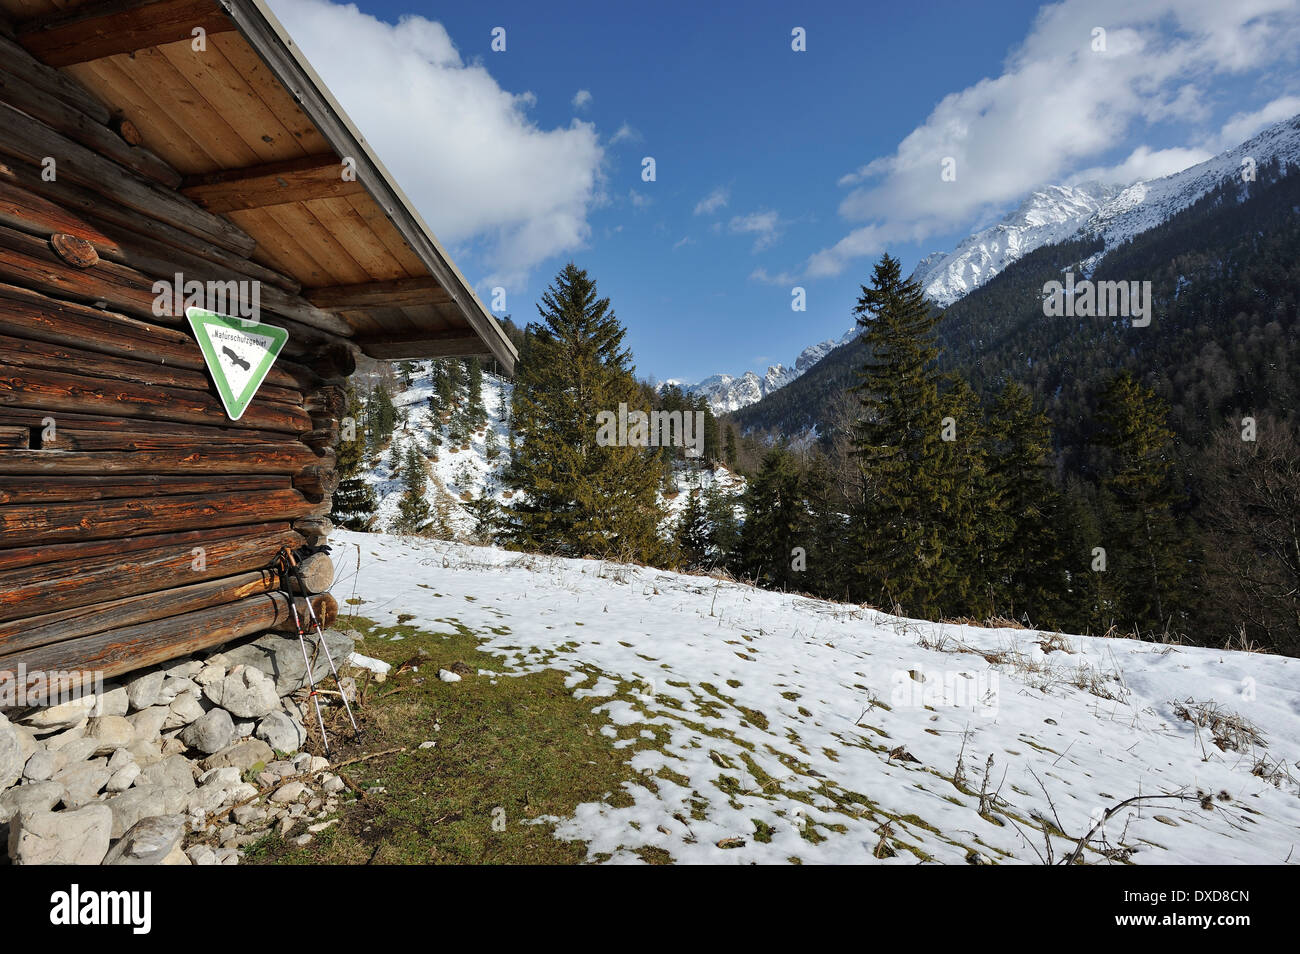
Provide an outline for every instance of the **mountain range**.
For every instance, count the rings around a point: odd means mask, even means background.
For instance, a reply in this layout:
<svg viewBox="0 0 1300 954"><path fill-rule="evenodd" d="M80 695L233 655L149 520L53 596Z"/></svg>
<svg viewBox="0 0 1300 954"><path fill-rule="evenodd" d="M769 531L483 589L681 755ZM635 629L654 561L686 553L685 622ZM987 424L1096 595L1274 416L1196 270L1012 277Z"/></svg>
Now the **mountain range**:
<svg viewBox="0 0 1300 954"><path fill-rule="evenodd" d="M1086 274L1108 252L1166 222L1228 180L1239 179L1270 162L1300 165L1300 120L1299 116L1273 124L1239 145L1177 173L1120 187L1092 181L1073 185L1048 185L1035 190L998 222L965 238L950 252L935 252L922 259L911 274L935 305L946 308L980 288L1033 251L1049 246L1078 241L1094 243L1095 249L1079 265ZM835 350L857 338L857 327L840 338L811 346L800 355L793 368L775 364L762 377L752 371L739 376L716 374L694 384L676 383L689 393L705 393L716 414L748 408L802 377Z"/></svg>

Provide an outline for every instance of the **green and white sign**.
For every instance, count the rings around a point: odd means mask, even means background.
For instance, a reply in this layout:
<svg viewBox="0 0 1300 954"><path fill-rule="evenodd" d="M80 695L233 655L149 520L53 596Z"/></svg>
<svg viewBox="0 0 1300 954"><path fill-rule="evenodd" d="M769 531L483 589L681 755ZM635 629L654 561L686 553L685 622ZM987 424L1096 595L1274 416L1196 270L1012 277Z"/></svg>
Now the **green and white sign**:
<svg viewBox="0 0 1300 954"><path fill-rule="evenodd" d="M193 330L228 416L232 421L240 419L287 341L288 333L285 329L219 314L193 306L186 308L186 316Z"/></svg>

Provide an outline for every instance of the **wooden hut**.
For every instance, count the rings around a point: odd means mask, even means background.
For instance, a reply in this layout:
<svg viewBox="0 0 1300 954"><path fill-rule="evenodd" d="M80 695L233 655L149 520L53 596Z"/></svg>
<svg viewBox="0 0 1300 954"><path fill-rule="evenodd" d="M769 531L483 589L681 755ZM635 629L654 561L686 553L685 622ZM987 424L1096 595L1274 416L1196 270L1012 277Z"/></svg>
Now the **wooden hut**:
<svg viewBox="0 0 1300 954"><path fill-rule="evenodd" d="M280 548L320 544L326 537L346 379L362 354L381 359L484 355L512 370L515 350L413 208L261 0L0 0L0 675L85 671L111 676L288 624L289 598L272 564ZM208 287L256 288L262 322L288 331L288 341L242 417L230 420L179 300L160 308L159 282ZM327 594L313 598L327 620L337 609Z"/></svg>

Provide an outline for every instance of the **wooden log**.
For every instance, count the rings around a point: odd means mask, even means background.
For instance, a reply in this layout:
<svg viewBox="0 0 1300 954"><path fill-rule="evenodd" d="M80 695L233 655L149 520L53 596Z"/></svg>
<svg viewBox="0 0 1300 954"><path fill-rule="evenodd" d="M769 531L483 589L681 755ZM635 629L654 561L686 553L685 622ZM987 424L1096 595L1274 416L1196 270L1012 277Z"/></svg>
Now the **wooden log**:
<svg viewBox="0 0 1300 954"><path fill-rule="evenodd" d="M206 366L197 345L188 333L73 303L61 301L21 287L0 283L0 334L80 348L94 352L205 371ZM323 379L311 369L281 357L267 375L266 384L299 390L314 389L321 386Z"/></svg>
<svg viewBox="0 0 1300 954"><path fill-rule="evenodd" d="M334 528L332 521L326 516L310 516L293 521L293 529L302 535L305 541L306 545L314 547L328 544L328 539Z"/></svg>
<svg viewBox="0 0 1300 954"><path fill-rule="evenodd" d="M433 277L419 277L382 281L377 281L361 284L315 288L307 293L308 300L320 307L335 310L363 310L374 308L420 306L432 303L450 303L452 297Z"/></svg>
<svg viewBox="0 0 1300 954"><path fill-rule="evenodd" d="M0 550L0 569L11 554L25 556L28 562L0 571L0 622L29 617L36 606L45 614L165 590L268 568L282 546L299 547L304 538L281 523L256 526L165 534L133 539L24 548L26 552Z"/></svg>
<svg viewBox="0 0 1300 954"><path fill-rule="evenodd" d="M0 70L19 78L59 99L71 108L100 124L108 124L112 118L112 112L104 104L73 78L35 58L14 40L12 32L0 31Z"/></svg>
<svg viewBox="0 0 1300 954"><path fill-rule="evenodd" d="M301 436L301 441L311 447L319 453L328 448L333 448L338 445L340 437L340 425L338 420L330 419Z"/></svg>
<svg viewBox="0 0 1300 954"><path fill-rule="evenodd" d="M30 444L30 430L24 427L0 426L0 449L27 449Z"/></svg>
<svg viewBox="0 0 1300 954"><path fill-rule="evenodd" d="M279 589L281 584L278 574L270 570L260 570L229 577L206 581L159 592L145 593L121 599L0 623L0 653L10 654L77 637L129 625L162 619L221 604L228 604L250 596Z"/></svg>
<svg viewBox="0 0 1300 954"><path fill-rule="evenodd" d="M132 144L109 126L74 107L42 86L9 72L9 64L0 66L0 100L15 106L78 143L170 189L175 189L181 181L181 175L163 160L140 146L140 139Z"/></svg>
<svg viewBox="0 0 1300 954"><path fill-rule="evenodd" d="M33 430L33 449L66 450L144 450L220 444L286 444L285 434L276 432L156 421L143 422L133 419L63 412L56 416L37 410L0 406L0 426L22 426Z"/></svg>
<svg viewBox="0 0 1300 954"><path fill-rule="evenodd" d="M182 495L139 499L98 501L89 507L86 503L18 504L0 508L0 542L51 543L153 534L180 527L198 528L253 524L281 517L292 518L310 513L312 505L298 490L290 490Z"/></svg>
<svg viewBox="0 0 1300 954"><path fill-rule="evenodd" d="M4 355L5 363L14 367L58 371L74 367L81 373L98 378L127 381L139 384L182 388L210 393L212 386L209 376L203 372L164 364L115 358L101 354L43 342L35 342L0 334L0 355ZM304 409L302 395L298 391L264 383L257 391L255 399L295 409Z"/></svg>
<svg viewBox="0 0 1300 954"><path fill-rule="evenodd" d="M193 28L200 27L210 35L234 30L235 26L214 0L99 0L18 23L17 39L30 53L51 66L62 67L191 39Z"/></svg>
<svg viewBox="0 0 1300 954"><path fill-rule="evenodd" d="M317 594L327 592L333 583L335 574L334 566L329 556L324 553L314 553L301 560L299 569L304 587L299 585L297 576L291 574L289 578L290 586L295 593Z"/></svg>
<svg viewBox="0 0 1300 954"><path fill-rule="evenodd" d="M102 413L131 418L211 425L226 420L225 410L219 399L205 392L147 385L59 372L0 366L0 404L37 410ZM305 412L290 406L255 399L239 421L230 421L229 426L283 432L288 435L303 434L311 428L311 419Z"/></svg>
<svg viewBox="0 0 1300 954"><path fill-rule="evenodd" d="M43 477L37 482L28 477L0 476L0 505L132 499L173 495L219 493L237 485L242 492L259 492L291 489L294 480L286 475L256 475L228 476L97 476ZM0 438L5 429L0 427Z"/></svg>
<svg viewBox="0 0 1300 954"><path fill-rule="evenodd" d="M365 185L356 179L344 180L342 160L331 153L185 177L180 189L182 193L213 213L255 209L315 199L341 197L365 193Z"/></svg>
<svg viewBox="0 0 1300 954"><path fill-rule="evenodd" d="M61 230L92 240L102 257L141 269L169 251L183 268L197 268L192 262L206 262L233 276L246 276L296 295L302 288L296 280L270 268L213 245L169 225L108 201L90 190L63 181L44 182L38 169L13 160L0 164L0 222L11 227L40 234Z"/></svg>
<svg viewBox="0 0 1300 954"><path fill-rule="evenodd" d="M157 475L240 474L254 472L261 474L296 474L306 466L321 460L310 449L300 444L288 443L281 445L232 445L203 448L167 448L149 451L95 453L10 449L0 450L0 475L35 475L138 474Z"/></svg>
<svg viewBox="0 0 1300 954"><path fill-rule="evenodd" d="M345 388L334 385L325 385L304 395L303 407L313 416L320 415L330 418L341 418L345 415L347 408L347 394Z"/></svg>
<svg viewBox="0 0 1300 954"><path fill-rule="evenodd" d="M91 679L93 674L106 678L158 664L247 636L272 630L284 631L293 626L288 597L284 593L272 592L246 598L235 603L212 607L161 620L128 626L0 657L0 673L9 673L12 680L22 665L29 674L69 672L60 688L74 688L80 678ZM319 613L329 613L332 600L326 593L312 600ZM332 617L337 618L336 602Z"/></svg>
<svg viewBox="0 0 1300 954"><path fill-rule="evenodd" d="M99 263L99 256L92 243L82 238L64 233L56 233L50 236L50 244L54 252L65 262L77 268L90 268Z"/></svg>
<svg viewBox="0 0 1300 954"><path fill-rule="evenodd" d="M45 157L56 158L58 178L87 188L110 200L243 256L251 255L257 242L232 222L202 209L189 200L131 172L11 106L0 102L0 153L40 168Z"/></svg>
<svg viewBox="0 0 1300 954"><path fill-rule="evenodd" d="M124 266L105 262L90 272L65 263L45 242L35 237L0 225L0 280L54 296L88 304L102 303L131 315L165 323L178 324L184 319L165 310L155 310L155 296L144 276Z"/></svg>
<svg viewBox="0 0 1300 954"><path fill-rule="evenodd" d="M339 483L339 477L332 466L313 464L306 467L293 477L293 486L298 490L312 503L319 503L334 493Z"/></svg>

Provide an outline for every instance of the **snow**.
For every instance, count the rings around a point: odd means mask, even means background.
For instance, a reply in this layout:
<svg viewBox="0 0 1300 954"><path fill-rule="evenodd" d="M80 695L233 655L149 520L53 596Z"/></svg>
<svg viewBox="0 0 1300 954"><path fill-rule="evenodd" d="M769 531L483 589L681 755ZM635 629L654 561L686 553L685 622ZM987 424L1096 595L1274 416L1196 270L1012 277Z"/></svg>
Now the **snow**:
<svg viewBox="0 0 1300 954"><path fill-rule="evenodd" d="M608 719L612 746L644 746L629 756L654 787L626 784L632 805L587 802L566 818L550 818L558 838L586 841L590 857L637 863L636 848L655 847L686 863L820 862L965 863L973 852L1001 863L1038 863L1045 850L1042 817L1073 837L1052 837L1053 856L1059 860L1103 811L1134 795L1208 794L1210 802L1166 800L1133 804L1105 822L1107 843L1134 849L1127 860L1143 864L1274 863L1300 860L1300 792L1293 769L1300 755L1300 660L1240 652L914 621L855 606L760 590L728 581L592 560L566 560L430 540L338 532L339 566L361 565L356 579L339 581L366 601L357 611L388 623L400 612L435 633L454 619L485 636L484 648L508 661L516 674L559 668L570 691ZM1256 725L1262 738L1238 751L1222 750L1174 710L1184 700L1214 704ZM981 813L979 795L990 755L989 791L999 793L995 809ZM895 855L874 857L885 822ZM1262 759L1277 772L1273 781L1251 773ZM951 781L960 757L965 786ZM1091 849L1086 860L1107 862Z"/></svg>
<svg viewBox="0 0 1300 954"><path fill-rule="evenodd" d="M1253 160L1257 166L1276 158L1291 164L1300 163L1300 116L1274 124L1247 141L1208 160L1159 179L1138 181L1122 189L1091 183L1069 186L1047 186L1033 192L1018 208L997 223L964 239L951 253L932 253L920 262L911 276L922 284L928 298L944 308L985 283L1021 257L1042 246L1092 235L1101 236L1105 249L1090 261L1093 266L1103 253L1163 223L1229 179L1242 176L1244 160Z"/></svg>

